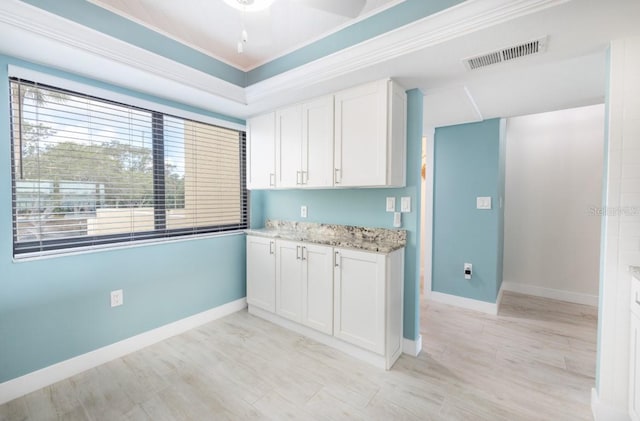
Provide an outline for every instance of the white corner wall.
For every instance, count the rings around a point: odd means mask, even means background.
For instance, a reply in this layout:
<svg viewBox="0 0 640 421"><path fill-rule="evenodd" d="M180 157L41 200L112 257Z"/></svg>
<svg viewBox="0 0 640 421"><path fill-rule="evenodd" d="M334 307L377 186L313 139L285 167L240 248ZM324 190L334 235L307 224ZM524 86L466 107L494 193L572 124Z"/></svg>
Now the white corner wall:
<svg viewBox="0 0 640 421"><path fill-rule="evenodd" d="M505 192L504 289L596 306L598 302L601 219L599 215L602 199L602 179L604 136L604 104L507 119L506 181Z"/></svg>
<svg viewBox="0 0 640 421"><path fill-rule="evenodd" d="M630 311L631 278L628 265L640 265L640 37L613 41L610 48L608 137L605 204L607 212L604 219L602 273L599 319L597 390L591 400L596 421L628 420Z"/></svg>

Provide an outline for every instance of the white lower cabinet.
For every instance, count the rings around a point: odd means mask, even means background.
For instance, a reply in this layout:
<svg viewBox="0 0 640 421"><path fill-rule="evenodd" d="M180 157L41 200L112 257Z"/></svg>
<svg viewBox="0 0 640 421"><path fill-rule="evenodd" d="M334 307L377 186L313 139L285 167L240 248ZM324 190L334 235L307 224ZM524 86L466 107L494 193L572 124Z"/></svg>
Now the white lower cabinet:
<svg viewBox="0 0 640 421"><path fill-rule="evenodd" d="M282 240L276 240L276 313L281 316L293 321L300 323L328 334L332 334L333 310L333 296L332 247Z"/></svg>
<svg viewBox="0 0 640 421"><path fill-rule="evenodd" d="M265 238L247 235L247 301L249 305L249 312L335 347L387 369L391 367L402 351L402 338L404 249L385 254L332 247L304 242Z"/></svg>
<svg viewBox="0 0 640 421"><path fill-rule="evenodd" d="M247 303L267 311L274 312L276 300L275 293L276 279L275 240L256 236L247 236L246 243L247 268L246 272L247 286Z"/></svg>
<svg viewBox="0 0 640 421"><path fill-rule="evenodd" d="M387 369L402 352L403 282L404 258L403 249L386 255L345 249L335 248L334 252L335 256L334 275L334 335L343 340L376 353L387 356Z"/></svg>
<svg viewBox="0 0 640 421"><path fill-rule="evenodd" d="M302 323L307 326L332 336L333 330L333 289L334 285L333 278L333 247L309 244L304 244L302 249L303 261L302 306Z"/></svg>

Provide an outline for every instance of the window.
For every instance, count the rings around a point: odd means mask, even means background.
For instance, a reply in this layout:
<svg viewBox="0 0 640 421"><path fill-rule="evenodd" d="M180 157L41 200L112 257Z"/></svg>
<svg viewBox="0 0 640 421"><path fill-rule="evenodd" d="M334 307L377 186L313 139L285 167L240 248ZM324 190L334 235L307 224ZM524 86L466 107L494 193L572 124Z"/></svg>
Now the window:
<svg viewBox="0 0 640 421"><path fill-rule="evenodd" d="M247 227L247 193L245 187L245 132L238 131L144 109L28 81L12 78L10 82L11 100L13 210L13 240L15 256L65 252L69 249L102 247L109 244L243 229Z"/></svg>

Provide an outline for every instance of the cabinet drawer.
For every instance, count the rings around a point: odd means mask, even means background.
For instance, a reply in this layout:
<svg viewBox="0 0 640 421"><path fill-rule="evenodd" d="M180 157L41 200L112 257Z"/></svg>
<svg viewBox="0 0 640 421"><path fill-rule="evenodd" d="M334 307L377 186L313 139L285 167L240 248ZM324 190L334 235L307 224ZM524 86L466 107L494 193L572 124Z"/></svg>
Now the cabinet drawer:
<svg viewBox="0 0 640 421"><path fill-rule="evenodd" d="M631 301L630 303L631 311L639 317L640 317L640 281L635 276L632 277L631 294Z"/></svg>

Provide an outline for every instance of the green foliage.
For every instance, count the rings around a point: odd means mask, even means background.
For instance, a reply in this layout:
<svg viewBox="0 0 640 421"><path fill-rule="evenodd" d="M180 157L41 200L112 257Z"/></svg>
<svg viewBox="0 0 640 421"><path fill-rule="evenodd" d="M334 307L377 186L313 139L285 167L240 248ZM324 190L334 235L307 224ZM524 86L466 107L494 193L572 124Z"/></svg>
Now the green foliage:
<svg viewBox="0 0 640 421"><path fill-rule="evenodd" d="M63 195L59 192L61 183L77 182L96 185L96 196L104 200L102 207L144 207L153 205L154 195L153 172L153 156L151 147L136 146L113 139L107 142L97 143L78 141L61 141L55 138L56 131L45 125L25 120L19 111L24 105L24 101L28 99L42 105L48 102L64 103L68 98L65 94L35 87L22 86L12 83L12 96L14 115L14 121L19 121L22 134L21 140L13 143L20 148L16 156L16 168L18 179L27 181L32 180L45 180L54 182L53 203L61 203ZM184 208L184 174L178 173L173 165L165 164L165 178L166 202L168 208ZM14 134L18 130L14 126Z"/></svg>

